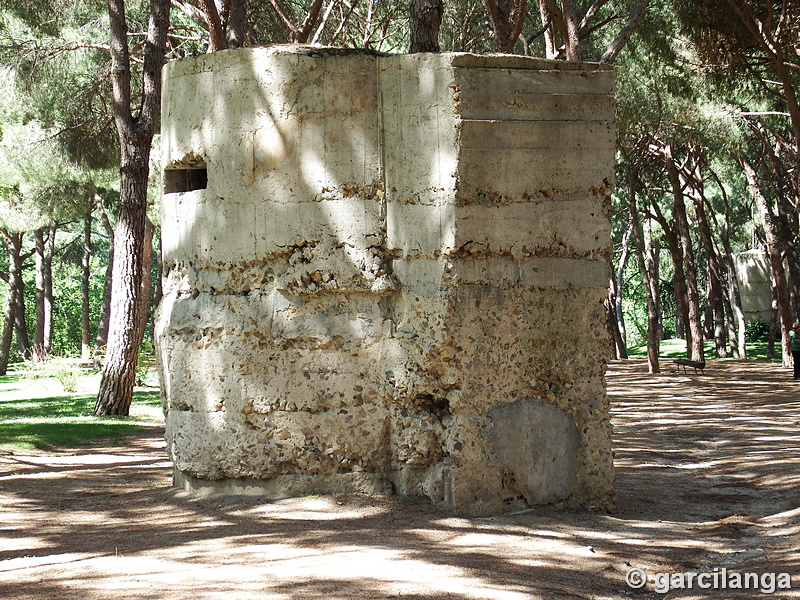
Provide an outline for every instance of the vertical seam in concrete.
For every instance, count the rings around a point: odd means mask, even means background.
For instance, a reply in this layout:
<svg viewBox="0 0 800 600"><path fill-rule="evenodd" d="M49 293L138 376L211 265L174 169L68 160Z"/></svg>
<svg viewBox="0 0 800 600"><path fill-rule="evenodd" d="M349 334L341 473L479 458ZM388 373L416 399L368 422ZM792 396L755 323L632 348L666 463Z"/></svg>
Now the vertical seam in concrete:
<svg viewBox="0 0 800 600"><path fill-rule="evenodd" d="M380 198L380 216L381 224L384 230L384 245L388 239L387 202L388 192L386 178L386 155L385 142L384 119L384 108L383 89L381 57L375 57L376 81L376 89L378 109L378 140L380 152L379 178L384 192Z"/></svg>

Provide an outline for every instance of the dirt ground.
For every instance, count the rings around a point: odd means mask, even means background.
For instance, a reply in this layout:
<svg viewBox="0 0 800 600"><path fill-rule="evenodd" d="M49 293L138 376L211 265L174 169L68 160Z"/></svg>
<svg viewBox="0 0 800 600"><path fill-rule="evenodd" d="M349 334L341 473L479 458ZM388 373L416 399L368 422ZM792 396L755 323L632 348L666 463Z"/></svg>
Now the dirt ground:
<svg viewBox="0 0 800 600"><path fill-rule="evenodd" d="M95 447L49 455L0 456L0 598L57 600L118 599L200 600L301 599L489 599L756 598L800 598L800 382L793 381L787 369L765 363L714 361L703 375L677 373L671 361L664 361L665 372L651 377L642 361L619 361L609 366L608 385L613 405L619 510L614 514L544 510L490 518L453 518L407 499L392 497L314 497L268 502L254 498L193 498L170 488L170 463L165 459L162 432L156 429L120 447ZM778 589L768 596L770 573L790 573L792 589ZM642 590L626 584L626 574L636 567L652 578ZM745 573L756 573L758 584L746 579L747 589L732 589ZM685 586L666 593L661 573L675 574L670 587ZM709 573L705 580L689 580L689 571ZM699 589L699 582L709 586L727 589Z"/></svg>

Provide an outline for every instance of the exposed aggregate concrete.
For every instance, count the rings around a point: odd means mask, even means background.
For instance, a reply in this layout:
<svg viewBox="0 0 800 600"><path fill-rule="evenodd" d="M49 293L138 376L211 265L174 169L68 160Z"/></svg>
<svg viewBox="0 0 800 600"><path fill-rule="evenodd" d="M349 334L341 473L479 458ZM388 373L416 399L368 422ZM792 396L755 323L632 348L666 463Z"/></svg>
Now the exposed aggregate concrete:
<svg viewBox="0 0 800 600"><path fill-rule="evenodd" d="M614 504L609 408L603 378L607 356L603 307L610 249L609 197L613 168L613 72L605 68L510 57L455 54L392 56L279 47L221 52L169 64L165 70L162 159L166 174L206 166L207 187L165 194L163 203L165 280L157 336L163 375L168 447L178 485L280 496L344 491L422 495L444 509L476 516L549 503L609 510ZM205 181L188 173L184 181Z"/></svg>

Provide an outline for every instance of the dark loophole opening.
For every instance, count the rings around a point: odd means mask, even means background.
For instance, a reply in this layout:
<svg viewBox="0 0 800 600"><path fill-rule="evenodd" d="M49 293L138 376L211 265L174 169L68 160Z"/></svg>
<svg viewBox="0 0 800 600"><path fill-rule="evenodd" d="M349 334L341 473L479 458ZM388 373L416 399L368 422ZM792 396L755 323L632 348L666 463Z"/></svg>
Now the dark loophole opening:
<svg viewBox="0 0 800 600"><path fill-rule="evenodd" d="M207 168L193 168L177 169L173 168L164 170L164 189L165 193L171 193L184 192L202 189L206 189L208 181Z"/></svg>

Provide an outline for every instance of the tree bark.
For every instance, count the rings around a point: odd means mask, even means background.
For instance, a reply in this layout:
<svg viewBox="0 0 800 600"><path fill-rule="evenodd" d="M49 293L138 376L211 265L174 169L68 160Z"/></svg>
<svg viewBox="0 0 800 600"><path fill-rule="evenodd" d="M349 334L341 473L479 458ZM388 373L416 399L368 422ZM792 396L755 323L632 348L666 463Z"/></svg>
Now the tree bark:
<svg viewBox="0 0 800 600"><path fill-rule="evenodd" d="M45 310L44 343L45 356L50 356L52 349L53 321L54 294L53 289L53 272L52 265L55 254L56 233L58 228L58 223L54 221L51 224L46 244L44 272Z"/></svg>
<svg viewBox="0 0 800 600"><path fill-rule="evenodd" d="M699 185L692 197L696 215L698 235L704 252L706 256L708 279L708 302L711 312L715 344L716 356L724 359L727 355L725 337L725 311L723 298L722 268L714 245L712 233L706 213L703 191ZM698 177L694 179L697 184L703 180Z"/></svg>
<svg viewBox="0 0 800 600"><path fill-rule="evenodd" d="M630 251L630 241L633 231L633 222L630 221L622 240L621 245L621 254L619 263L616 272L614 301L615 299L615 313L622 344L620 358L628 359L627 350L627 335L622 304L622 297L623 277L628 258Z"/></svg>
<svg viewBox="0 0 800 600"><path fill-rule="evenodd" d="M156 267L155 281L153 283L153 293L150 308L150 312L154 315L163 297L162 277L163 273L162 246L161 227L154 227L153 235L157 240L157 251L155 255ZM155 329L155 319L151 319L148 333L150 341L154 339Z"/></svg>
<svg viewBox="0 0 800 600"><path fill-rule="evenodd" d="M629 202L629 211L634 240L634 249L637 259L641 279L644 287L648 319L647 334L647 344L648 366L650 374L660 372L659 358L661 334L660 303L658 292L658 261L655 255L649 225L641 226L637 209L635 192L632 191L631 198Z"/></svg>
<svg viewBox="0 0 800 600"><path fill-rule="evenodd" d="M511 51L519 37L523 28L527 9L527 0L483 0L484 5L489 13L497 51L506 53Z"/></svg>
<svg viewBox="0 0 800 600"><path fill-rule="evenodd" d="M227 45L226 37L221 18L214 0L199 0L199 3L205 16L209 34L209 39L210 51L214 52L226 49Z"/></svg>
<svg viewBox="0 0 800 600"><path fill-rule="evenodd" d="M113 279L109 337L103 375L94 411L96 415L129 414L135 381L138 352L143 336L147 302L141 298L145 274L147 218L147 190L150 148L160 113L161 80L160 73L164 61L166 36L169 23L169 0L151 0L143 69L142 101L138 116L134 117L132 105L130 56L128 47L124 0L108 0L111 28L112 83L115 121L119 137L121 153L119 213L115 231Z"/></svg>
<svg viewBox="0 0 800 600"><path fill-rule="evenodd" d="M103 354L107 345L111 302L111 287L113 276L114 252L114 229L100 200L99 199L97 204L101 221L108 236L109 246L108 257L105 274L103 295L100 307L98 319L97 332L95 342L95 352L102 350Z"/></svg>
<svg viewBox="0 0 800 600"><path fill-rule="evenodd" d="M611 343L612 354L615 359L627 358L627 354L624 341L619 326L617 318L616 309L618 291L615 280L613 278L609 280L609 289L608 296L606 300L607 318L607 328Z"/></svg>
<svg viewBox="0 0 800 600"><path fill-rule="evenodd" d="M781 334L781 330L779 312L779 305L775 283L773 278L772 287L772 295L771 308L769 320L769 331L766 346L766 358L769 360L774 360L775 354L775 342Z"/></svg>
<svg viewBox="0 0 800 600"><path fill-rule="evenodd" d="M84 239L81 269L81 360L85 363L91 359L91 342L90 299L91 258L92 224L92 202L90 198L88 204L86 213L84 216Z"/></svg>
<svg viewBox="0 0 800 600"><path fill-rule="evenodd" d="M797 230L792 224L797 215L796 208L787 197L787 192L790 192L783 163L767 142L767 140L762 138L766 150L771 160L773 183L776 194L776 202L777 214L775 220L776 230L786 269L787 283L789 290L791 311L793 315L797 315L800 304L800 265L795 247L794 240L798 238Z"/></svg>
<svg viewBox="0 0 800 600"><path fill-rule="evenodd" d="M5 302L3 324L2 334L0 338L0 375L6 375L10 358L14 329L14 311L16 304L16 287L9 286Z"/></svg>
<svg viewBox="0 0 800 600"><path fill-rule="evenodd" d="M543 32L544 36L545 58L555 60L558 56L558 49L556 37L554 32L553 23L554 18L549 5L546 1L540 0L540 14L542 25L545 28Z"/></svg>
<svg viewBox="0 0 800 600"><path fill-rule="evenodd" d="M36 270L35 279L36 283L35 298L35 331L32 358L39 361L48 358L51 352L53 324L53 291L52 266L55 250L55 239L58 223L52 222L48 228L40 228L34 232L35 246L35 266Z"/></svg>
<svg viewBox="0 0 800 600"><path fill-rule="evenodd" d="M730 241L730 203L724 186L715 172L709 168L709 172L716 182L722 196L725 209L723 226L717 228L720 232L720 237L723 249L721 256L727 276L727 287L726 312L729 316L728 333L733 357L739 359L746 359L745 318L741 301L741 296L738 278L733 261L733 253Z"/></svg>
<svg viewBox="0 0 800 600"><path fill-rule="evenodd" d="M439 30L441 25L444 9L443 0L412 0L410 6L410 34L411 40L410 53L416 53L431 52L436 53L440 52L439 37Z"/></svg>
<svg viewBox="0 0 800 600"><path fill-rule="evenodd" d="M14 332L18 287L12 283L17 279L14 272L19 264L14 257L19 255L21 248L21 234L8 232L4 230L0 230L8 256L9 268L8 281L9 285L5 303L2 334L0 338L0 375L6 375L10 358Z"/></svg>
<svg viewBox="0 0 800 600"><path fill-rule="evenodd" d="M246 42L246 0L231 0L228 22L228 47L232 49L244 47Z"/></svg>
<svg viewBox="0 0 800 600"><path fill-rule="evenodd" d="M101 385L94 411L95 415L128 415L134 387L139 348L143 339L149 295L145 295L143 289L146 281L145 248L147 213L146 191L149 168L140 166L136 171L129 169L123 176L123 187L121 195L127 197L128 201L120 206L115 234L115 248L109 336Z"/></svg>
<svg viewBox="0 0 800 600"><path fill-rule="evenodd" d="M269 1L279 18L285 25L291 34L293 43L302 44L306 43L318 18L323 4L323 0L314 0L306 13L306 17L302 25L298 27L294 23L282 9L276 0L269 0Z"/></svg>
<svg viewBox="0 0 800 600"><path fill-rule="evenodd" d="M656 203L652 204L656 219L661 226L673 264L674 272L672 282L675 295L677 309L676 320L676 338L687 338L687 350L691 345L689 341L692 331L688 328L689 312L687 299L688 295L687 289L685 268L682 247L675 232L675 226L664 215Z"/></svg>
<svg viewBox="0 0 800 600"><path fill-rule="evenodd" d="M32 353L32 360L39 361L46 359L46 354L44 346L45 328L45 290L44 275L45 237L44 228L40 228L34 231L35 251L35 314L34 343Z"/></svg>
<svg viewBox="0 0 800 600"><path fill-rule="evenodd" d="M577 20L572 0L562 0L562 10L566 27L567 34L565 42L566 50L566 57L567 61L573 61L577 62L581 60L580 41L579 24Z"/></svg>
<svg viewBox="0 0 800 600"><path fill-rule="evenodd" d="M25 290L25 285L23 277L23 268L24 262L30 255L24 256L22 252L23 233L10 233L11 242L7 245L9 249L9 272L10 278L9 285L15 287L14 326L18 350L23 359L28 360L32 359L32 351L27 326L26 310L24 294Z"/></svg>
<svg viewBox="0 0 800 600"><path fill-rule="evenodd" d="M146 216L145 221L145 229L143 251L143 276L139 294L136 300L143 305L138 309L139 320L137 326L142 332L142 339L147 331L147 325L151 311L154 305L151 301L152 278L153 256L153 240L156 229L153 223ZM155 294L153 294L153 300L155 300Z"/></svg>
<svg viewBox="0 0 800 600"><path fill-rule="evenodd" d="M671 148L667 146L665 153L667 172L673 196L673 209L675 233L683 262L683 271L685 278L685 292L686 312L687 354L690 360L699 361L703 360L704 353L703 344L703 334L700 319L700 305L697 284L697 277L696 264L693 252L682 184L678 167L674 160Z"/></svg>
<svg viewBox="0 0 800 600"><path fill-rule="evenodd" d="M631 12L625 26L601 57L600 62L610 64L614 61L631 37L639 22L646 12L650 0L639 0Z"/></svg>
<svg viewBox="0 0 800 600"><path fill-rule="evenodd" d="M792 362L792 356L790 351L788 334L792 324L792 314L788 286L781 253L780 240L777 232L778 228L770 204L762 191L759 179L754 167L744 157L739 156L739 162L743 169L751 192L755 199L761 215L764 229L777 303L777 310L780 327L782 345L782 360L783 366L790 366Z"/></svg>

